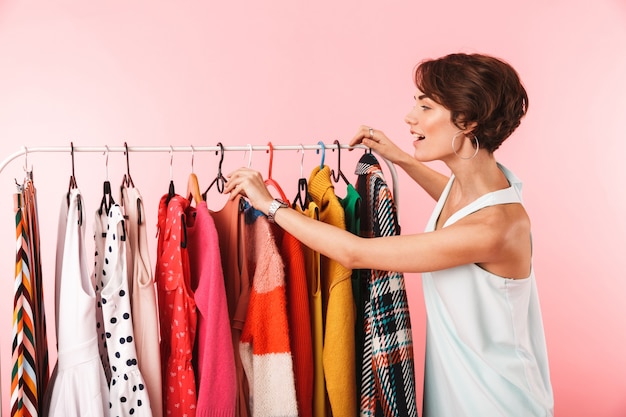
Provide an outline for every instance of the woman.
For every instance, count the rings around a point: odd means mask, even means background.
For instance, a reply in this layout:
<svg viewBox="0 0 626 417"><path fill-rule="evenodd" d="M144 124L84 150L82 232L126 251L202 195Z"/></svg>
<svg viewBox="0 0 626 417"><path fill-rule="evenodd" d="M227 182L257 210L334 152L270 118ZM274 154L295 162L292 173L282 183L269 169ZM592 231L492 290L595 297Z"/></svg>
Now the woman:
<svg viewBox="0 0 626 417"><path fill-rule="evenodd" d="M381 131L363 125L349 144L363 144L400 167L438 202L424 233L367 239L313 220L275 201L265 186L261 174L249 169L239 169L231 175L224 191L246 196L252 205L306 245L352 269L361 268L422 273L428 320L423 416L553 416L553 401L542 322L533 272L530 221L521 201L521 182L496 160L493 153L519 125L527 110L528 98L515 70L499 59L479 54L452 54L438 59L424 61L415 69L415 107L404 117L413 138L414 156L404 152ZM422 163L441 159L453 174L449 178Z"/></svg>

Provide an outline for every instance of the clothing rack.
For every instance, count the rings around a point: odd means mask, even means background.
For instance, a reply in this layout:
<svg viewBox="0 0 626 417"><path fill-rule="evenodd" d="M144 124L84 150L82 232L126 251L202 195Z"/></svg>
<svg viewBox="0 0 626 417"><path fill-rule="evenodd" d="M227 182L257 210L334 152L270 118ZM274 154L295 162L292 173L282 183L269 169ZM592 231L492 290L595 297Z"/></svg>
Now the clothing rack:
<svg viewBox="0 0 626 417"><path fill-rule="evenodd" d="M213 146L129 146L125 144L124 146L75 146L72 144L69 146L43 146L29 147L23 146L21 150L15 152L4 159L0 164L0 174L10 162L22 156L25 156L25 162L24 169L27 170L28 162L27 158L29 153L66 153L89 152L112 153L151 152L162 153L187 152L207 152L236 151L250 152L250 159L253 151L262 151L267 152L274 151L299 150L303 151L308 150L322 151L322 165L324 160L324 154L326 150L345 149L370 149L362 145L358 145L352 146L336 142L332 144L325 144L321 141L314 145L267 145L223 146L219 145ZM395 167L391 162L384 158L379 156L386 163L392 177L392 183L393 197L397 208L399 205L399 199L397 175Z"/></svg>

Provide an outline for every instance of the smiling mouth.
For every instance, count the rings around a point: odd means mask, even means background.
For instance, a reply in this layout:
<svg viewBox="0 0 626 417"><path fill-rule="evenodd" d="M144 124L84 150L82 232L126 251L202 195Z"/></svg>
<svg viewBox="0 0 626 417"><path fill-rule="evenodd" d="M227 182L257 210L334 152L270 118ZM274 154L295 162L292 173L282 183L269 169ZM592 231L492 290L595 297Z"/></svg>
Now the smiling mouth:
<svg viewBox="0 0 626 417"><path fill-rule="evenodd" d="M424 140L425 138L425 136L423 135L421 135L417 133L413 133L412 136L417 140Z"/></svg>

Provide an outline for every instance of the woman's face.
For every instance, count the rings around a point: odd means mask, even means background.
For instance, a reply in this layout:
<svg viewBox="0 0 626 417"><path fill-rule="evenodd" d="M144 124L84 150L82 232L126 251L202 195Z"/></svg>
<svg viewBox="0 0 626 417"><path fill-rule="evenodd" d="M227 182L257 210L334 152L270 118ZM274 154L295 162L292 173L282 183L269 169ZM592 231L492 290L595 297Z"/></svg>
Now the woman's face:
<svg viewBox="0 0 626 417"><path fill-rule="evenodd" d="M416 89L415 98L415 105L411 111L405 116L405 122L409 125L411 134L415 138L413 145L415 149L414 156L417 160L424 162L444 159L453 153L451 145L452 138L459 132L459 128L452 123L451 118L451 112L443 106L437 103L420 91Z"/></svg>

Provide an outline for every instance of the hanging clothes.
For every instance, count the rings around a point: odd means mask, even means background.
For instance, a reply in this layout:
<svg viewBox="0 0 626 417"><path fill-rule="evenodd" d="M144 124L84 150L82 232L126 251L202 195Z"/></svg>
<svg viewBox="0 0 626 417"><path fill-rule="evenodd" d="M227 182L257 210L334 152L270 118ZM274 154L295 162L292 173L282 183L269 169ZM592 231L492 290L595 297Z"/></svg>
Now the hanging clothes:
<svg viewBox="0 0 626 417"><path fill-rule="evenodd" d="M217 230L205 202L201 201L196 207L189 206L186 212L187 230L190 266L191 286L197 307L198 319L196 344L194 352L194 366L196 370L198 398L196 416L201 417L217 416L226 417L234 417L236 413L237 383L234 353L231 339L230 324Z"/></svg>
<svg viewBox="0 0 626 417"><path fill-rule="evenodd" d="M149 399L144 380L138 367L137 357L132 320L126 257L126 232L124 219L119 205L115 204L110 208L107 222L104 261L102 268L102 284L101 299L104 322L108 344L107 348L112 375L110 384L109 405L109 416L126 416L152 416Z"/></svg>
<svg viewBox="0 0 626 417"><path fill-rule="evenodd" d="M49 363L48 350L47 329L43 289L43 275L41 262L40 241L39 223L37 199L37 192L32 177L32 171L28 171L28 179L24 187L24 194L26 210L28 217L29 243L32 273L31 273L33 285L34 298L34 332L36 359L37 395L39 406L39 414L44 414L45 410L43 408L45 394L49 379Z"/></svg>
<svg viewBox="0 0 626 417"><path fill-rule="evenodd" d="M250 409L253 417L291 416L296 417L298 412L289 334L289 325L287 317L284 266L266 217L252 207L245 209L246 231L245 249L249 256L250 267L253 277L248 309L239 345L239 350L249 387Z"/></svg>
<svg viewBox="0 0 626 417"><path fill-rule="evenodd" d="M304 255L302 244L294 237L277 225L273 225L272 230L284 265L287 306L287 314L289 325L290 346L292 354L298 412L298 417L313 417L313 379L314 375L311 324L308 286Z"/></svg>
<svg viewBox="0 0 626 417"><path fill-rule="evenodd" d="M333 417L352 417L356 415L355 362L354 328L355 322L354 304L351 285L351 271L337 262L322 256L321 265L321 277L324 321L325 325L323 355L324 375ZM320 209L319 214L320 221L345 229L345 220L343 208L336 195L331 180L330 168L326 166L316 166L310 176L309 181L309 192L313 200Z"/></svg>
<svg viewBox="0 0 626 417"><path fill-rule="evenodd" d="M96 210L93 226L94 234L94 268L92 274L92 285L94 286L96 295L96 328L98 336L98 341L99 353L106 378L109 384L111 380L111 372L109 358L107 348L107 341L102 309L101 292L103 286L102 279L102 274L104 262L105 245L108 216L106 211Z"/></svg>
<svg viewBox="0 0 626 417"><path fill-rule="evenodd" d="M108 386L99 355L96 327L96 309L95 292L87 269L85 247L83 204L81 193L76 187L69 191L69 204L64 196L60 214L57 244L56 271L56 319L58 358L55 371L49 387L51 391L50 398L49 415L54 417L103 416L107 415L108 405Z"/></svg>
<svg viewBox="0 0 626 417"><path fill-rule="evenodd" d="M161 360L162 364L164 409L167 415L177 416L184 415L191 417L195 416L197 394L192 358L196 332L197 318L196 306L190 287L189 264L185 223L185 211L190 201L179 195L170 196L166 194L160 200L158 214L158 227L157 261L155 271L157 284L161 337Z"/></svg>
<svg viewBox="0 0 626 417"><path fill-rule="evenodd" d="M244 199L240 197L234 200L228 200L219 211L211 212L218 233L228 310L231 326L231 337L234 354L237 383L236 417L248 417L252 415L249 406L249 387L244 371L239 350L239 345L248 307L251 288L251 276L248 269L249 265L248 255L244 243L247 238L244 215Z"/></svg>
<svg viewBox="0 0 626 417"><path fill-rule="evenodd" d="M543 325L533 268L525 279L509 279L495 275L472 263L439 271L422 274L422 278L427 315L425 386L423 416L432 416L552 416L554 405ZM522 204L521 181L510 171L498 163L511 187L485 194L452 215L443 226L444 228L483 208L500 204ZM433 232L455 177L451 176L426 226L426 232Z"/></svg>
<svg viewBox="0 0 626 417"><path fill-rule="evenodd" d="M23 192L21 191L14 195L16 231L16 262L14 286L13 332L12 355L11 390L11 416L23 416L38 415L39 409L39 403L36 371L37 367L37 358L35 334L35 300L29 227L28 212Z"/></svg>
<svg viewBox="0 0 626 417"><path fill-rule="evenodd" d="M325 417L330 414L330 407L326 390L326 385L324 376L323 361L324 323L321 277L321 254L305 246L302 248L305 265L305 269L309 299L310 323L312 344L313 366L313 385L312 412L314 417ZM314 220L319 221L319 208L313 201L309 202L304 211L301 210L300 206L296 206L295 209Z"/></svg>
<svg viewBox="0 0 626 417"><path fill-rule="evenodd" d="M391 271L363 270L362 277L367 283L364 314L364 335L361 402L361 416L383 415L387 417L417 417L412 335L408 303L403 274ZM363 199L361 221L361 235L365 237L397 236L400 232L395 204L379 163L373 154L367 152L360 159L356 169L358 190Z"/></svg>
<svg viewBox="0 0 626 417"><path fill-rule="evenodd" d="M353 269L351 277L352 287L355 309L355 353L356 391L357 407L360 407L361 384L363 352L364 340L364 330L363 326L364 320L364 295L366 291L366 281L361 278L361 269ZM346 187L346 196L339 199L345 212L346 230L356 235L360 235L360 222L362 198L353 185L349 183Z"/></svg>
<svg viewBox="0 0 626 417"><path fill-rule="evenodd" d="M120 201L124 211L125 223L127 227L127 261L129 275L133 331L139 369L144 379L150 402L153 417L163 417L163 407L160 342L155 283L150 260L147 233L147 225L142 196L136 187L122 186L121 191L121 197Z"/></svg>

